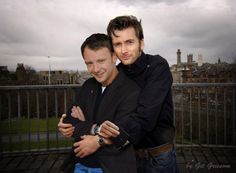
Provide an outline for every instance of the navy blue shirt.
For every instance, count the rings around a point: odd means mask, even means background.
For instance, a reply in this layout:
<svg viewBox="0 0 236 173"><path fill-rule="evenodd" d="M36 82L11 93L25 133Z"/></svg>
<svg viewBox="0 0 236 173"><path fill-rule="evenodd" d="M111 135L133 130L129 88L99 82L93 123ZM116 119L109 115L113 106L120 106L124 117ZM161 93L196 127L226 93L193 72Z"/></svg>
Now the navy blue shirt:
<svg viewBox="0 0 236 173"><path fill-rule="evenodd" d="M135 63L131 65L124 65L120 63L118 66L119 70L122 70L127 76L135 81L141 88L141 92L139 98L138 106L136 110L129 118L126 122L118 125L120 128L120 135L116 138L114 143L119 147L125 143L127 139L133 143L136 149L144 148L148 148L158 146L167 143L173 143L175 131L173 119L174 114L172 98L171 90L173 79L167 61L159 55L152 56L154 55L145 54L142 52L141 56L137 59Z"/></svg>

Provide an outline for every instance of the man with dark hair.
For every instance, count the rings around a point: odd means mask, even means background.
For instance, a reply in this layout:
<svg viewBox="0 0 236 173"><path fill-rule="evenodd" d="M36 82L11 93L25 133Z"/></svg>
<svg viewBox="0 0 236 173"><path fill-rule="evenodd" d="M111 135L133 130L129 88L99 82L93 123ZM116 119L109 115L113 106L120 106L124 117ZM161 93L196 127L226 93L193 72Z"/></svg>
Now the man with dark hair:
<svg viewBox="0 0 236 173"><path fill-rule="evenodd" d="M106 139L97 133L97 125L100 124L106 120L109 120L118 124L126 121L129 115L135 110L140 89L135 83L124 75L123 72L119 72L116 67L116 57L114 53L110 38L104 34L93 34L85 40L81 47L81 52L88 70L93 77L87 80L80 89L76 101L72 108L67 111L67 116L63 115L58 124L59 130L64 136L68 137L72 136L75 140L74 147L74 151L70 152L70 156L64 163L63 171L67 172L74 171L74 173L84 172L95 173L113 173L136 172L136 164L135 157L132 145L130 145L123 150L119 150ZM92 149L94 153L86 157L83 153L87 153L87 151ZM76 166L70 170L67 169L67 165L71 163ZM108 146L105 144L111 144ZM81 149L77 147L83 147Z"/></svg>
<svg viewBox="0 0 236 173"><path fill-rule="evenodd" d="M107 34L111 37L114 51L118 58L121 62L118 67L119 70L124 72L128 77L136 82L141 88L141 93L139 97L138 104L136 111L131 114L125 122L119 123L113 123L110 121L105 121L100 127L100 134L107 137L113 137L113 143L120 148L124 148L128 142L133 143L135 148L138 168L138 173L161 173L166 172L170 173L178 171L176 163L176 152L173 143L174 142L175 130L173 119L174 119L174 113L171 90L173 79L167 61L159 55L151 55L143 53L144 43L144 37L141 22L134 16L120 16L111 20L107 28Z"/></svg>

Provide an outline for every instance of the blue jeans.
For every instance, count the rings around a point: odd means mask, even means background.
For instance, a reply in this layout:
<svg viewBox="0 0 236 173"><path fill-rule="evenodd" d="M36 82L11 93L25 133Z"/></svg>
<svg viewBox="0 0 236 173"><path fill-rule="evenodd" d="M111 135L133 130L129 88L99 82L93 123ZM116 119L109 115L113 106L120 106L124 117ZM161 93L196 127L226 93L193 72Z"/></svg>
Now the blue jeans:
<svg viewBox="0 0 236 173"><path fill-rule="evenodd" d="M79 163L78 162L75 166L74 173L103 173L102 169L100 168L90 168L83 165Z"/></svg>
<svg viewBox="0 0 236 173"><path fill-rule="evenodd" d="M138 173L178 173L178 170L176 162L176 152L175 148L174 148L169 151L161 154L152 158L146 159L141 159L137 158L137 165Z"/></svg>

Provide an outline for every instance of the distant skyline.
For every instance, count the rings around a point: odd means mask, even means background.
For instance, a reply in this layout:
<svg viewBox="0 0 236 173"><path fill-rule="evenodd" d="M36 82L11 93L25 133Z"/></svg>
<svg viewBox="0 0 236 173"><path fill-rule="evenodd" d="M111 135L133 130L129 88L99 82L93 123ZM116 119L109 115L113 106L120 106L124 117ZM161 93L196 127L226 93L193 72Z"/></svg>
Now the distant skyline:
<svg viewBox="0 0 236 173"><path fill-rule="evenodd" d="M204 62L216 63L219 57L223 61L231 63L236 59L236 0L207 0L203 1L195 0L148 0L144 1L138 0L129 1L123 0L102 0L98 1L92 0L87 1L77 0L0 0L0 66L7 66L11 70L15 70L17 63L22 63L30 66L37 70L49 70L49 62L50 60L51 70L86 70L80 51L80 47L84 39L93 33L106 33L106 26L111 19L119 15L134 15L142 21L144 32L145 44L144 53L159 54L168 60L170 65L176 64L176 55L177 49L181 49L182 55L182 61L186 63L187 54L192 54L196 62L198 54L202 54Z"/></svg>

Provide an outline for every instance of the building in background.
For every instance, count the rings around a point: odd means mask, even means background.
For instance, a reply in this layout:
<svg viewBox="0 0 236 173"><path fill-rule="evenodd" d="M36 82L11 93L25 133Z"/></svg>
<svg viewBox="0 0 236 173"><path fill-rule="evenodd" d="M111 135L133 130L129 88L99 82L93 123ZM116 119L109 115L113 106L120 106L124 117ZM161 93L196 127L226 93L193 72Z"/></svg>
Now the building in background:
<svg viewBox="0 0 236 173"><path fill-rule="evenodd" d="M91 77L86 71L77 72L71 71L53 70L52 72L51 70L49 74L49 71L39 71L38 73L40 81L40 84L45 85L49 84L50 83L51 85L70 84L83 84L83 82L87 79Z"/></svg>
<svg viewBox="0 0 236 173"><path fill-rule="evenodd" d="M224 62L219 58L217 63L213 64L208 63L204 63L203 56L200 54L194 58L193 54L187 54L187 62L182 62L181 51L179 48L176 53L177 55L177 60L176 64L172 65L170 68L173 78L174 83L236 83L236 59L231 64ZM18 63L17 67L15 72L8 70L7 66L0 66L0 86L13 85L52 85L73 84L77 84L82 85L85 81L92 76L86 71L67 71L59 70L41 71L37 72L33 67L25 65L22 63Z"/></svg>
<svg viewBox="0 0 236 173"><path fill-rule="evenodd" d="M193 54L188 54L187 57L187 62L182 62L181 59L181 52L179 48L177 51L177 64L172 65L170 69L172 73L173 79L175 83L231 83L236 82L236 65L223 62L219 59L217 63L213 64L207 63L203 63L203 57L200 53L197 58L197 62L194 61Z"/></svg>
<svg viewBox="0 0 236 173"><path fill-rule="evenodd" d="M17 66L16 71L8 71L8 70L7 66L0 66L0 84L1 86L14 85L51 85L72 84L77 84L81 85L85 82L84 81L91 77L91 75L86 71L63 71L63 70L43 71L36 72L32 67L25 65L22 63L18 63Z"/></svg>

